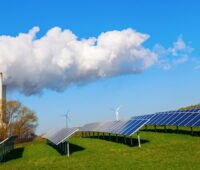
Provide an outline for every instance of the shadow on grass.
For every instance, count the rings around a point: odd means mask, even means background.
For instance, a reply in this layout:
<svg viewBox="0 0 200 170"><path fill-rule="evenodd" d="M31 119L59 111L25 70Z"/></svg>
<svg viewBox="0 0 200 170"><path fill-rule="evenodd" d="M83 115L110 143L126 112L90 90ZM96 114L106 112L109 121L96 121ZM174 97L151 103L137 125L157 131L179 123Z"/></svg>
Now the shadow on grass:
<svg viewBox="0 0 200 170"><path fill-rule="evenodd" d="M22 148L18 148L14 149L4 157L2 162L6 162L12 160L18 159L23 157L24 147L20 147Z"/></svg>
<svg viewBox="0 0 200 170"><path fill-rule="evenodd" d="M70 143L69 148L70 146L70 154L75 153L73 152L82 151L86 149L82 147L81 146Z"/></svg>
<svg viewBox="0 0 200 170"><path fill-rule="evenodd" d="M164 127L160 127L160 126L155 128L151 127L150 128L146 127L145 129L141 129L140 131L151 132L166 133L181 134L195 136L200 136L200 131L194 130L190 131L192 130L174 129L176 128L172 129L168 128L164 129Z"/></svg>
<svg viewBox="0 0 200 170"><path fill-rule="evenodd" d="M75 144L69 143L69 147L70 153L69 151L70 155L74 153L75 152L77 152L85 150L86 149L80 146ZM61 146L62 145L57 145L59 146L52 144L54 143L52 143L48 141L47 140L47 144L54 148L56 151L62 155L67 155L67 152L62 149Z"/></svg>
<svg viewBox="0 0 200 170"><path fill-rule="evenodd" d="M92 136L94 135L90 136L84 136L84 138L91 138L104 140L113 142L122 144L132 147L138 146L138 139L134 138L130 138L122 136L112 136L114 135L109 136L105 135L107 136L99 135L100 136L96 135ZM140 142L142 144L148 143L149 141L150 140L145 140L141 139Z"/></svg>

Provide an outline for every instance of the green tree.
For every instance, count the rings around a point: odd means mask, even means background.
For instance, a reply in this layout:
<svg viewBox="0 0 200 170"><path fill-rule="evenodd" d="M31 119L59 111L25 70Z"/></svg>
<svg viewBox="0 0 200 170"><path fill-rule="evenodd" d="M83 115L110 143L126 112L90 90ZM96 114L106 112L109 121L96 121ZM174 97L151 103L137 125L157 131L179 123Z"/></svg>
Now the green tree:
<svg viewBox="0 0 200 170"><path fill-rule="evenodd" d="M193 105L180 108L179 110L185 110L197 108L200 108L200 104L197 104Z"/></svg>
<svg viewBox="0 0 200 170"><path fill-rule="evenodd" d="M37 123L38 119L34 111L31 110L27 107L23 106L21 102L14 100L12 101L8 101L6 104L6 110L5 121L7 125L7 131L8 135L14 135L18 136L19 139L25 139L29 138L33 133L34 135L37 125Z"/></svg>

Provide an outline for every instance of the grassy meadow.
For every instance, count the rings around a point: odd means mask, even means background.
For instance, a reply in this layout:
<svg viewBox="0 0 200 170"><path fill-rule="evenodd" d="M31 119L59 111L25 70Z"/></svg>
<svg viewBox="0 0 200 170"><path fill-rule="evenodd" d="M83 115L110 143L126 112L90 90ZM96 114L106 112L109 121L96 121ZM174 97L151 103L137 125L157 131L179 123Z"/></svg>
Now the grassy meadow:
<svg viewBox="0 0 200 170"><path fill-rule="evenodd" d="M72 169L76 170L81 169L117 169L152 170L200 170L200 136L193 136L188 133L176 133L173 131L169 131L165 134L162 130L155 132L150 130L148 131L141 131L140 135L142 147L140 149L137 145L136 135L133 135L133 146L123 143L125 139L119 139L119 142L116 142L113 136L113 141L95 138L87 138L73 137L70 141L71 154L69 158L59 152L54 148L47 144L45 140L37 140L27 143L17 144L14 150L10 154L6 156L4 160L0 165L0 170L27 170L46 169L51 170L58 169Z"/></svg>

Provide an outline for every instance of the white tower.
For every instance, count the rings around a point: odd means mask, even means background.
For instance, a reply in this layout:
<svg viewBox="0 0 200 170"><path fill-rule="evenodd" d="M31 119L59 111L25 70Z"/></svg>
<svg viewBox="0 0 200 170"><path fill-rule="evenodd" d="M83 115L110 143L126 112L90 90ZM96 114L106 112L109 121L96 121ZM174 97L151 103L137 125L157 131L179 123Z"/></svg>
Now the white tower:
<svg viewBox="0 0 200 170"><path fill-rule="evenodd" d="M3 85L3 73L0 72L0 126L3 126L5 122L4 119L5 113L5 111L6 107L5 109L6 103L6 87L7 86Z"/></svg>
<svg viewBox="0 0 200 170"><path fill-rule="evenodd" d="M114 109L110 109L115 113L116 121L120 120L119 119L119 111L121 107L122 106L118 106L118 107Z"/></svg>
<svg viewBox="0 0 200 170"><path fill-rule="evenodd" d="M115 111L116 119L118 122L119 118L119 113L120 107L121 106L117 107Z"/></svg>

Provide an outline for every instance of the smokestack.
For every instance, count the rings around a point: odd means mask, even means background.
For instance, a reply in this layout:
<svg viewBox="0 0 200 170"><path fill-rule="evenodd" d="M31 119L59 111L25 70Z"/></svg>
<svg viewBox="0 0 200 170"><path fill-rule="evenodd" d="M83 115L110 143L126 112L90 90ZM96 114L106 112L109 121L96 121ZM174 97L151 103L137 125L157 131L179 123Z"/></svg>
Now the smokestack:
<svg viewBox="0 0 200 170"><path fill-rule="evenodd" d="M3 74L1 71L0 76L0 126L2 126L3 122Z"/></svg>
<svg viewBox="0 0 200 170"><path fill-rule="evenodd" d="M6 102L5 104L6 98L6 87L7 86L3 85L3 74L4 73L0 72L0 126L4 125L4 118L5 112L5 108Z"/></svg>

